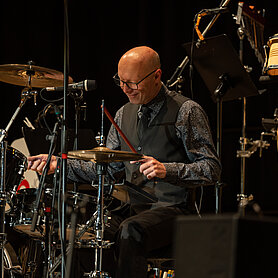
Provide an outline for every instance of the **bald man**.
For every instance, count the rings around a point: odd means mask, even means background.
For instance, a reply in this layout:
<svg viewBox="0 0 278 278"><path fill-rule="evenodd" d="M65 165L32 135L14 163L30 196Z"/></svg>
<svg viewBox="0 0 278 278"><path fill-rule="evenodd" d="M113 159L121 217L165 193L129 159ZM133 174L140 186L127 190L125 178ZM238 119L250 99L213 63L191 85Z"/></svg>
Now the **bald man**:
<svg viewBox="0 0 278 278"><path fill-rule="evenodd" d="M111 226L107 231L115 242L116 266L116 278L123 278L142 278L147 277L147 266L146 259L151 252L172 243L173 227L176 216L192 213L189 192L189 188L216 182L219 177L221 167L214 146L207 117L203 109L195 102L179 94L169 91L161 80L161 67L158 53L147 46L140 46L127 51L121 58L118 64L118 72L113 78L115 82L128 97L129 102L118 110L115 117L115 121L137 151L145 156L139 161L110 163L108 167L108 177L116 182L123 172L126 180L138 186L158 199L157 203L141 203L136 196L130 196L130 203L126 204L112 212ZM75 182L90 182L96 179L96 171L94 162L68 159L68 178ZM121 137L113 125L111 126L107 139L106 145L109 149L130 151L129 147ZM45 164L47 156L42 155L29 158L29 169L41 172ZM50 173L54 171L57 163L54 156L51 161Z"/></svg>

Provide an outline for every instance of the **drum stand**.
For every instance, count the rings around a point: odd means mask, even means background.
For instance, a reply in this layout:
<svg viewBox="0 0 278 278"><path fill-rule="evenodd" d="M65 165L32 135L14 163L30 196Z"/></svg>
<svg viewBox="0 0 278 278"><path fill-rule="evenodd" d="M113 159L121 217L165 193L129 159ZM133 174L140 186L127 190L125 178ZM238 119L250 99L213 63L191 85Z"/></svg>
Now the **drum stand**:
<svg viewBox="0 0 278 278"><path fill-rule="evenodd" d="M2 141L1 144L1 179L0 200L0 252L1 250L0 256L1 262L0 260L1 266L0 270L1 276L2 277L4 277L4 247L6 240L5 228L4 225L5 213L6 197L5 188L6 158L7 141Z"/></svg>
<svg viewBox="0 0 278 278"><path fill-rule="evenodd" d="M98 179L98 185L97 208L97 213L95 221L95 231L96 235L95 244L95 270L89 273L84 276L95 278L109 278L108 273L102 271L102 250L110 245L110 242L103 240L104 230L104 179L107 172L107 163L98 161L96 161L96 168ZM100 146L104 146L104 100L102 100L102 114L101 127L100 142Z"/></svg>

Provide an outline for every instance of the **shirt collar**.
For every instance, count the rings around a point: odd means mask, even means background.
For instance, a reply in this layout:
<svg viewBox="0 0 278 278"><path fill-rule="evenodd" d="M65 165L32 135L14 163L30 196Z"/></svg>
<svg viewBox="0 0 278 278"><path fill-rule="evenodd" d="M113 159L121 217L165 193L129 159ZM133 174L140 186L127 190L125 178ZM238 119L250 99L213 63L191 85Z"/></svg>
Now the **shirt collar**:
<svg viewBox="0 0 278 278"><path fill-rule="evenodd" d="M157 115L161 108L165 100L167 91L168 91L167 87L166 87L163 82L160 90L156 97L150 101L150 102L143 106L146 106L151 109L151 119L152 119ZM142 105L141 104L138 111L140 112L141 110Z"/></svg>

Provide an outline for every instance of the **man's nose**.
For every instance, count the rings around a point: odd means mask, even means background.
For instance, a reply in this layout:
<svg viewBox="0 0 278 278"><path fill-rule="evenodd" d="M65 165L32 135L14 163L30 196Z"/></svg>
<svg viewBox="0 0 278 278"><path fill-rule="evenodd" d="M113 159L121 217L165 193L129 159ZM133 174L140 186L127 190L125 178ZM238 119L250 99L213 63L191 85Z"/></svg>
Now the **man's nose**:
<svg viewBox="0 0 278 278"><path fill-rule="evenodd" d="M126 93L131 93L133 90L129 88L129 87L125 82L122 87L123 92Z"/></svg>

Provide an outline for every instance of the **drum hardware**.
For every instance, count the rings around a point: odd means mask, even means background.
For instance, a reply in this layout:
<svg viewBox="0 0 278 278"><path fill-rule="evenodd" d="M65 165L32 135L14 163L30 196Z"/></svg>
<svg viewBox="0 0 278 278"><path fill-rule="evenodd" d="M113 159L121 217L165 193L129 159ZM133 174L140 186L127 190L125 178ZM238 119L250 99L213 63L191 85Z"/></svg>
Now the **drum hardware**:
<svg viewBox="0 0 278 278"><path fill-rule="evenodd" d="M261 133L261 140L263 140L263 137L266 136L271 136L273 140L276 140L277 144L277 153L278 151L278 108L276 108L274 112L274 119L268 119L262 118L262 124L266 131Z"/></svg>
<svg viewBox="0 0 278 278"><path fill-rule="evenodd" d="M236 18L236 23L239 27L238 26L239 48L239 59L243 65L243 43L245 35L246 35L251 47L255 50L255 54L259 61L263 66L263 36L265 20L261 13L255 9L251 6L248 6L240 1L238 4L238 12ZM241 171L241 175L240 194L238 194L238 199L239 203L240 213L244 214L245 205L242 204L246 201L245 188L246 180L245 182L246 162L246 158L250 157L257 149L259 146L261 154L262 148L268 148L269 145L267 141L258 140L254 141L247 138L246 135L246 128L247 124L246 120L247 110L247 99L245 94L242 98L242 110L243 114L242 125L242 135L239 140L241 148L237 153L237 157L240 157ZM245 65L245 69L249 74L249 67ZM248 150L247 145L252 145Z"/></svg>
<svg viewBox="0 0 278 278"><path fill-rule="evenodd" d="M233 17L236 21L236 24L240 26L238 29L238 36L246 35L252 49L254 49L255 55L262 67L264 63L264 35L265 17L264 19L265 10L259 11L253 6L249 6L249 5L243 2L238 2L238 6L237 15Z"/></svg>
<svg viewBox="0 0 278 278"><path fill-rule="evenodd" d="M97 213L97 211L94 212L94 213L88 221L83 225L78 225L78 224L75 226L73 217L72 216L71 223L71 227L69 227L69 232L67 238L69 239L69 243L66 250L67 257L71 257L72 253L71 254L73 246L74 247L79 248L83 248L84 246L89 247L89 246L84 244L86 244L86 242L94 242L94 230L91 231L93 232L89 232L93 225L95 221ZM52 255L52 259L50 264L49 265L48 276L49 274L51 278L57 267L61 264L62 259L62 255L60 253L58 256ZM82 207L87 201L83 199L83 205L81 200L81 203L75 202L75 210L81 209L84 207ZM80 201L81 197L85 195L84 194L74 193L73 198L77 196ZM67 260L67 265L72 265L68 262ZM77 212L73 213L72 211L71 215L73 215ZM92 247L96 246L92 244L91 247ZM91 200L94 200L93 196ZM54 245L58 245L55 243L54 241ZM88 196L87 195L87 199L88 201ZM90 233L90 236L87 235Z"/></svg>
<svg viewBox="0 0 278 278"><path fill-rule="evenodd" d="M101 126L100 139L100 146L97 152L92 152L92 154L97 154L102 151L104 155L96 156L93 158L96 163L96 172L98 179L98 183L97 206L95 222L94 229L95 227L95 269L85 276L92 277L98 277L96 278L105 277L109 277L109 275L102 270L102 250L105 245L103 238L104 232L104 180L107 173L107 164L108 159L116 158L115 153L111 156L107 150L104 146L105 145L104 140L104 100L102 100Z"/></svg>
<svg viewBox="0 0 278 278"><path fill-rule="evenodd" d="M4 82L13 84L17 85L21 85L25 86L21 93L21 99L20 103L18 107L15 111L12 117L4 130L1 131L0 141L1 147L1 189L0 191L3 195L3 200L0 200L0 234L3 234L3 240L5 239L4 230L4 220L6 201L6 187L5 183L6 175L6 161L7 145L4 140L7 136L9 130L11 126L15 120L17 116L28 99L34 96L34 102L36 105L36 98L37 92L32 90L31 81L33 80L39 79L43 76L35 73L38 73L30 61L28 65L0 65L0 80ZM3 278L4 273L3 250L1 247L0 270L0 274ZM4 246L4 241L1 241L0 246ZM35 86L40 84L40 80L37 84L35 81ZM48 75L48 81L52 80Z"/></svg>
<svg viewBox="0 0 278 278"><path fill-rule="evenodd" d="M254 140L245 138L246 142L245 140L245 145L250 145L252 146L248 149L242 150L237 151L237 157L241 157L248 158L254 153L256 152L259 147L260 151L260 156L261 158L262 149L265 148L267 149L270 145L267 141L259 140ZM245 139L243 138L241 136L240 140L243 141ZM239 143L243 144L242 142Z"/></svg>
<svg viewBox="0 0 278 278"><path fill-rule="evenodd" d="M0 273L1 277L4 277L4 247L6 240L5 228L4 224L5 220L5 216L6 196L6 157L7 141L1 141L1 150L0 165L1 169L0 186Z"/></svg>
<svg viewBox="0 0 278 278"><path fill-rule="evenodd" d="M44 68L40 67L34 66L31 60L28 65L8 64L4 65L0 65L0 81L16 85L25 86L21 93L21 100L19 105L8 124L6 128L1 132L0 137L0 142L2 146L10 128L18 114L26 102L28 98L34 97L34 103L36 104L37 91L32 90L32 86L38 87L55 86L61 86L63 83L63 75L58 72ZM1 173L1 177L2 197L0 201L0 207L3 208L3 206L6 202L6 188L3 189L3 185L5 188L6 170L6 159L2 159ZM4 214L0 212L1 217L0 230L1 235L4 231ZM3 277L3 252L1 252L1 268L0 272ZM6 146L5 150L1 150L1 156L2 158L6 157L7 148ZM69 82L72 82L72 80L69 76ZM13 194L15 194L15 189L14 187Z"/></svg>

